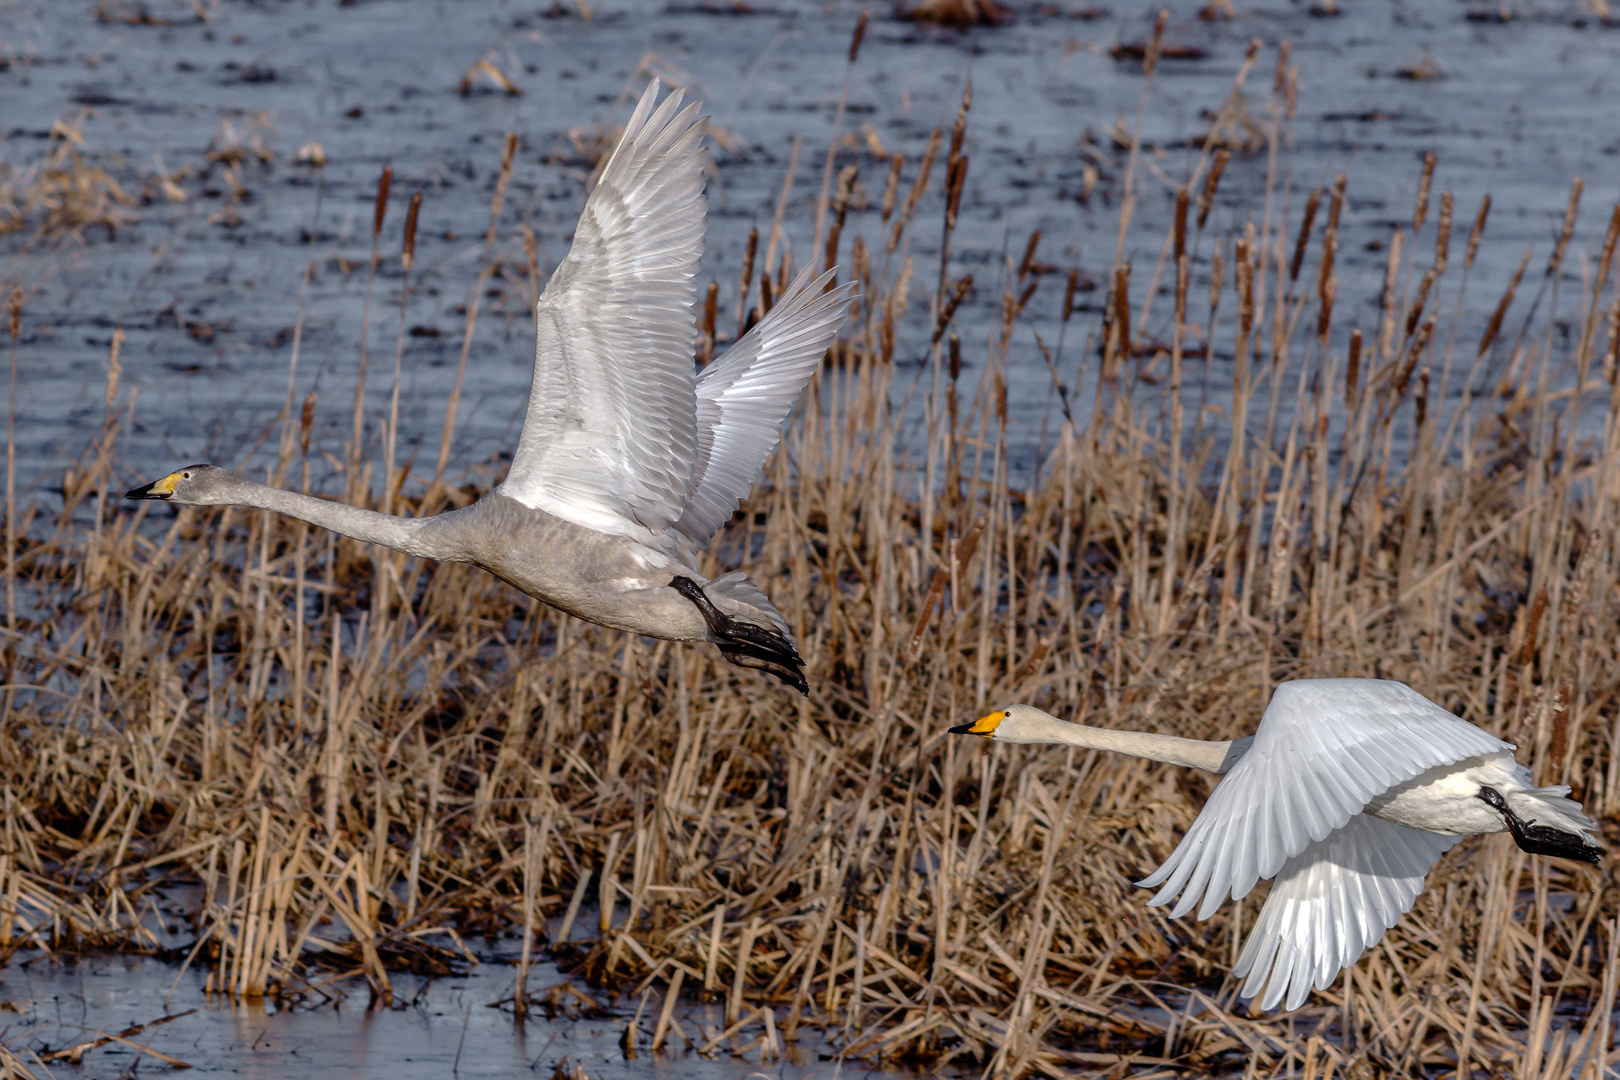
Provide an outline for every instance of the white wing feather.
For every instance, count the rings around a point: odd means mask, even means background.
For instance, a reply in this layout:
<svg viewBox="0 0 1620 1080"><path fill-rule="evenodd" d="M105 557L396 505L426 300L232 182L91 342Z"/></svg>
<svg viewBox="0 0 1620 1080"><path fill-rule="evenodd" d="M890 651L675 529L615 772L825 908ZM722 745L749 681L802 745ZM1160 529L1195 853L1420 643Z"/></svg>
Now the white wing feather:
<svg viewBox="0 0 1620 1080"><path fill-rule="evenodd" d="M699 375L696 388L698 452L691 490L676 529L701 548L732 515L756 482L765 460L780 438L782 425L817 368L843 320L854 285L824 291L835 270L816 277L808 267L798 275L766 317Z"/></svg>
<svg viewBox="0 0 1620 1080"><path fill-rule="evenodd" d="M536 358L528 411L503 492L524 504L588 527L625 536L662 533L681 516L697 452L694 344L695 274L702 251L705 226L703 120L697 117L698 103L679 111L683 93L676 91L654 110L659 85L656 79L643 95L583 211L569 253L552 276L536 310Z"/></svg>
<svg viewBox="0 0 1620 1080"><path fill-rule="evenodd" d="M1411 908L1437 858L1462 839L1405 827L1358 813L1344 826L1287 861L1276 878L1232 972L1240 978L1247 976L1240 995L1251 999L1262 992L1261 1009L1269 1010L1282 1001L1290 1011L1303 1004L1312 987L1327 989L1342 969L1352 964Z"/></svg>
<svg viewBox="0 0 1620 1080"><path fill-rule="evenodd" d="M1150 903L1163 906L1181 896L1171 914L1178 918L1202 903L1197 918L1208 918L1228 896L1240 899L1261 879L1275 876L1288 860L1341 829L1377 795L1436 766L1512 749L1510 745L1463 721L1399 682L1357 679L1321 679L1280 683L1246 754L1220 782L1185 837L1164 864L1139 884L1145 887L1163 886Z"/></svg>

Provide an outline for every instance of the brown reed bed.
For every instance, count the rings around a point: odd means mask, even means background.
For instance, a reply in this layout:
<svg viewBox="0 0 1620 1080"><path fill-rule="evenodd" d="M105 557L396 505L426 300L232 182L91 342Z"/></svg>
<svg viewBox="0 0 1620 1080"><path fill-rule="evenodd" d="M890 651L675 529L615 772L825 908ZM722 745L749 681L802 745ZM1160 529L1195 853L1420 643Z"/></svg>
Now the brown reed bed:
<svg viewBox="0 0 1620 1080"><path fill-rule="evenodd" d="M1620 314L1611 271L1620 218L1582 219L1577 181L1561 236L1487 303L1466 295L1489 205L1468 216L1424 169L1411 216L1391 233L1376 321L1354 327L1336 270L1343 176L1286 215L1280 193L1235 236L1205 233L1228 147L1206 146L1189 171L1156 266L1113 265L1100 322L1074 317L1078 274L1040 263L1038 235L990 281L955 277L948 256L968 163L966 98L953 132L938 132L922 160L831 159L815 258L844 264L863 286L851 320L759 492L726 531L707 569L740 566L768 587L797 634L813 686L804 699L724 664L713 650L638 640L562 617L473 569L414 561L251 510L157 512L122 504L112 449L123 410L113 381L105 433L63 480L60 506L9 505L0 756L0 951L166 950L149 917L168 884L196 885L188 944L166 955L201 966L220 995L316 1001L364 985L385 1005L400 971L447 972L475 961L469 941L516 930L575 974L562 988L519 983L513 1011L598 1011L609 992L640 1003L624 1039L643 1053L781 1055L809 1035L848 1059L1020 1075L1565 1075L1602 1076L1616 991L1617 905L1610 869L1527 858L1502 836L1466 840L1438 864L1414 910L1332 989L1289 1016L1249 1013L1226 974L1262 892L1204 922L1168 920L1131 886L1171 851L1209 791L1210 779L1148 762L1070 751L987 748L943 733L991 704L1022 700L1092 723L1225 739L1249 732L1278 679L1328 675L1397 677L1519 746L1542 782L1569 781L1615 844L1620 795L1620 657L1613 632L1620 597ZM1064 333L1087 342L1080 377L1052 365L1062 421L1035 480L1010 483L1004 386L1011 339L1040 287L1065 292L1056 325L1033 325L1040 350ZM498 478L498 465L422 488L386 461L381 495L351 449L346 496L421 514L464 503ZM1003 320L969 386L953 317L974 289L999 294ZM775 228L745 275L737 325L766 308L796 262ZM309 418L289 399L274 481L309 484ZM1229 366L1235 391L1216 408L1192 410L1193 360ZM1264 132L1279 153L1295 83L1284 59ZM725 1003L722 1029L696 1031L671 1005L681 995ZM918 228L943 234L941 265L919 268L908 254ZM909 341L902 315L920 289L932 315L927 337ZM924 404L926 435L902 440L905 395ZM700 349L730 328L707 292ZM1139 149L1132 137L1122 166L1127 194ZM1121 250L1134 208L1121 202Z"/></svg>

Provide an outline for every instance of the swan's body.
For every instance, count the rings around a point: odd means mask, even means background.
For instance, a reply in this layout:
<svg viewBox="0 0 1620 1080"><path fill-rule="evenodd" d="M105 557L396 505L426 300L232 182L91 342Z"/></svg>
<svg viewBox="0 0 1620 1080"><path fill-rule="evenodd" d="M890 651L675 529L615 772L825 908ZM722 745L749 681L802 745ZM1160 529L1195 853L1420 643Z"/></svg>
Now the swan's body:
<svg viewBox="0 0 1620 1080"><path fill-rule="evenodd" d="M260 485L210 465L191 466L127 494L193 505L244 505L267 509L420 557L473 563L548 604L593 623L670 640L715 642L732 662L766 671L804 692L802 665L785 622L763 592L739 572L709 580L695 568L698 554L748 494L788 415L842 323L851 288L828 289L832 276L801 273L763 320L714 363L697 373L693 360L695 279L705 231L703 119L674 92L656 109L657 81L643 96L584 208L569 254L557 268L537 306L534 376L522 433L506 481L472 506L430 518L401 518Z"/></svg>
<svg viewBox="0 0 1620 1080"><path fill-rule="evenodd" d="M1313 986L1324 989L1411 908L1433 863L1465 835L1509 831L1524 850L1596 863L1603 853L1587 834L1596 829L1565 786L1537 788L1511 746L1444 710L1401 683L1364 679L1319 679L1280 683L1254 736L1228 742L1207 742L1141 732L1121 732L1068 723L1028 706L1016 705L952 730L1008 742L1062 744L1121 752L1225 774L1172 856L1140 885L1159 888L1152 905L1176 904L1171 916L1209 917L1227 898L1241 899L1261 879L1274 878L1273 887L1235 966L1247 999L1264 992L1260 1007L1299 1007Z"/></svg>

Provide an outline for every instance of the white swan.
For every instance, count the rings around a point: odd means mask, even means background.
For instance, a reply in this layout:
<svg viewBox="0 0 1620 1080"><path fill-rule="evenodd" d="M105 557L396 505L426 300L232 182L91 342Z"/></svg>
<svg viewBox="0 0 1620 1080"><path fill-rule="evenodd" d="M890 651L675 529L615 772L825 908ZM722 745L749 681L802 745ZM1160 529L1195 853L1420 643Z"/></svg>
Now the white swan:
<svg viewBox="0 0 1620 1080"><path fill-rule="evenodd" d="M523 430L506 480L476 504L432 518L401 518L261 485L210 465L193 465L126 493L127 497L196 505L246 505L280 512L347 535L424 557L473 563L548 604L595 623L675 641L714 641L731 662L765 671L806 693L802 664L785 621L762 591L738 571L710 580L696 570L697 556L746 497L789 414L843 321L853 285L828 289L835 272L799 274L766 317L714 363L697 373L694 363L696 272L704 241L705 118L676 91L655 109L660 83L651 82L585 206L568 255L553 274L537 306L534 373Z"/></svg>
<svg viewBox="0 0 1620 1080"><path fill-rule="evenodd" d="M1260 1008L1298 1008L1313 987L1326 988L1412 906L1434 861L1466 835L1507 831L1526 852L1597 863L1604 851L1587 835L1596 829L1565 786L1534 788L1529 770L1514 761L1513 746L1464 721L1399 682L1364 679L1313 679L1280 683L1254 735L1226 743L1071 724L1027 705L1015 705L949 730L1012 743L1063 744L1118 752L1225 774L1178 847L1140 886L1162 886L1150 903L1207 919L1227 897L1243 898L1260 879L1276 879L1234 969L1247 999L1264 991Z"/></svg>

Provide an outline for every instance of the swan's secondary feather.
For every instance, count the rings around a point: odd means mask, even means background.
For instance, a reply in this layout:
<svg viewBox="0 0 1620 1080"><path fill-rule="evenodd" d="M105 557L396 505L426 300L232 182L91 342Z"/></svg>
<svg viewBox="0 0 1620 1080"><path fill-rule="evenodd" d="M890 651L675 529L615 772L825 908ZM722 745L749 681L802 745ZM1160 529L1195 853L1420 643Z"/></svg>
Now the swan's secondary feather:
<svg viewBox="0 0 1620 1080"><path fill-rule="evenodd" d="M695 275L704 244L704 121L694 104L681 111L679 90L654 109L659 87L656 79L644 94L583 210L569 253L552 276L536 310L536 356L530 399L519 444L502 491L521 503L601 532L634 536L663 533L680 518L691 484L697 449L694 337Z"/></svg>
<svg viewBox="0 0 1620 1080"><path fill-rule="evenodd" d="M768 316L699 375L696 388L698 453L689 497L676 529L701 548L732 515L759 476L766 457L779 440L782 424L822 359L843 320L853 288L850 284L824 292L833 270L816 277L808 267L797 276Z"/></svg>
<svg viewBox="0 0 1620 1080"><path fill-rule="evenodd" d="M1357 813L1344 826L1285 862L1250 933L1232 973L1247 978L1241 993L1246 999L1262 993L1260 1008L1271 1009L1281 1002L1289 1011L1303 1004L1312 987L1327 989L1342 969L1352 964L1412 907L1434 862L1461 839L1413 829Z"/></svg>
<svg viewBox="0 0 1620 1080"><path fill-rule="evenodd" d="M1178 917L1198 907L1198 918L1208 918L1228 896L1240 899L1261 879L1275 876L1287 861L1346 826L1373 797L1436 766L1513 748L1443 709L1401 683L1360 679L1323 679L1280 683L1262 719L1250 749L1220 782L1185 837L1165 863L1140 884L1146 887L1162 886L1151 902L1157 906L1176 902L1171 915Z"/></svg>

